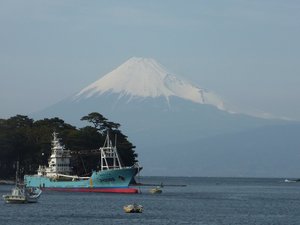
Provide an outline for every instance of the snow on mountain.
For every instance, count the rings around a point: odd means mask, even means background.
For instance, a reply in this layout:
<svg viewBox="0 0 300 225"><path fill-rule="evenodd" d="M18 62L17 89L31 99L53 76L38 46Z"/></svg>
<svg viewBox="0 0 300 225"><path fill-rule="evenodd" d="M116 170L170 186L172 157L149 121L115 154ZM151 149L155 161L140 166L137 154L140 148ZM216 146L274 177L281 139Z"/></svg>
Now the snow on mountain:
<svg viewBox="0 0 300 225"><path fill-rule="evenodd" d="M153 59L149 58L141 58L133 57L128 60L117 68L90 85L80 91L74 98L75 101L99 96L105 93L117 93L121 97L126 96L130 99L140 97L144 98L149 97L153 98L160 97L165 97L169 103L169 97L174 96L197 103L213 105L222 110L224 110L224 105L221 99L216 95L200 88L183 79L180 79L174 75Z"/></svg>

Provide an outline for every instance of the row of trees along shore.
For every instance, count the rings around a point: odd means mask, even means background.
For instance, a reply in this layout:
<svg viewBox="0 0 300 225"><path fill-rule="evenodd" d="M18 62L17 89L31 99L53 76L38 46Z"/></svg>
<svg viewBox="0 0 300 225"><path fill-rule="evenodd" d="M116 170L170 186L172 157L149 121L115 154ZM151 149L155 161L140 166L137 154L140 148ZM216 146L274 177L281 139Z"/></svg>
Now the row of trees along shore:
<svg viewBox="0 0 300 225"><path fill-rule="evenodd" d="M66 149L70 149L72 153L71 165L73 169L74 174L81 175L87 175L100 166L100 153L96 153L92 154L92 149L99 149L104 143L108 131L111 139L114 140L116 135L117 139L117 147L119 155L124 166L130 166L137 162L137 155L135 151L135 147L119 129L120 124L108 121L104 116L97 112L93 112L80 119L87 122L92 126L86 126L81 128L77 128L71 124L65 123L61 118L47 118L35 121L27 116L21 115L17 115L7 119L0 119L0 179L13 179L16 171L16 162L19 161L20 167L19 174L21 178L25 174L35 174L39 165L48 165L48 159L51 154L51 149L52 133L55 131L62 140L62 144L64 144Z"/></svg>

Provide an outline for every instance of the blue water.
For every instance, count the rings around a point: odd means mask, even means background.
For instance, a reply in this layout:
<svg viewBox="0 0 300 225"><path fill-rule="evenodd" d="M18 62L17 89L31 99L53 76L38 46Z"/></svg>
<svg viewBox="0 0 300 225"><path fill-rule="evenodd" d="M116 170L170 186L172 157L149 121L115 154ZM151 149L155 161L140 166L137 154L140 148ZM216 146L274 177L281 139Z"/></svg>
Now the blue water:
<svg viewBox="0 0 300 225"><path fill-rule="evenodd" d="M139 181L150 184L158 184L162 182L166 185L163 189L163 193L155 195L149 193L150 186L141 188L142 194L129 195L125 194L79 193L44 192L37 204L5 204L3 200L0 201L0 225L11 225L28 224L32 225L63 224L123 224L129 225L140 224L151 225L178 224L233 225L237 224L244 225L292 225L300 224L300 183L284 183L282 179L216 178L196 178L144 177ZM144 212L140 214L127 214L123 212L123 206L134 202L144 206ZM6 194L12 186L2 185L0 189L0 195ZM169 186L167 185L187 185L185 186Z"/></svg>

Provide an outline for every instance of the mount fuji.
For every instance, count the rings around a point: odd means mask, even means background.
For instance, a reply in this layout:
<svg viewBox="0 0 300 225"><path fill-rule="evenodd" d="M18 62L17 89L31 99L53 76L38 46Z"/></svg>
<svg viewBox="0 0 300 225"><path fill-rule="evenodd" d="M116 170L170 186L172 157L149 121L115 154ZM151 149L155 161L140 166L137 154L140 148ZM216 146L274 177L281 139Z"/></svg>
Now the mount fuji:
<svg viewBox="0 0 300 225"><path fill-rule="evenodd" d="M31 116L37 119L58 116L66 121L79 126L82 125L79 118L92 112L99 112L111 121L120 123L122 131L128 136L130 141L137 146L136 151L139 155L138 159L143 166L145 175L201 176L296 176L296 171L300 171L300 166L295 158L296 150L300 148L296 133L300 133L300 124L281 120L259 118L232 112L227 107L219 96L171 73L165 68L153 59L133 57L109 73L72 96ZM285 165L288 160L289 166Z"/></svg>
<svg viewBox="0 0 300 225"><path fill-rule="evenodd" d="M136 98L156 98L163 97L169 105L169 98L173 96L196 103L213 105L220 109L224 109L223 103L218 96L199 88L184 80L178 78L170 73L161 65L153 59L133 57L117 68L103 77L82 90L77 94L75 95L74 100L80 100L100 96L106 93L113 93L118 94L118 98L126 97L128 98L128 102Z"/></svg>

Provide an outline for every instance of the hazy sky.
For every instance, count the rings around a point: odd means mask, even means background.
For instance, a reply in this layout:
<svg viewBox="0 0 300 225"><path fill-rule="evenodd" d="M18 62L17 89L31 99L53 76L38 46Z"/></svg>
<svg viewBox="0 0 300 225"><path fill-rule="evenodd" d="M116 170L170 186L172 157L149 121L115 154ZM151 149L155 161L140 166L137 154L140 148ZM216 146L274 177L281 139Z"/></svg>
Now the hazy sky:
<svg viewBox="0 0 300 225"><path fill-rule="evenodd" d="M60 100L73 94L112 70L132 56L154 58L171 71L196 83L201 87L214 92L221 96L228 105L238 111L252 112L265 112L277 116L300 120L300 1L292 0L230 0L226 1L176 0L121 0L117 1L109 0L80 0L0 0L0 119L19 114L27 114L44 108Z"/></svg>

